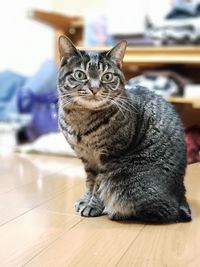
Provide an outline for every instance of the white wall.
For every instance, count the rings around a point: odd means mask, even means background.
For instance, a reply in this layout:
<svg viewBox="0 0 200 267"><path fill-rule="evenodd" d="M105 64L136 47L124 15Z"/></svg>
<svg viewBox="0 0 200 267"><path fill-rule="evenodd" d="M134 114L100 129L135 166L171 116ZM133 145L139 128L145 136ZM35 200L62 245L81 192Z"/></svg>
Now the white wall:
<svg viewBox="0 0 200 267"><path fill-rule="evenodd" d="M27 14L28 10L35 8L46 10L52 10L52 0L45 0L41 1L37 0L5 0L7 1L0 0L0 71L8 69L15 71L22 74L29 75L33 74L38 68L41 63L46 59L53 58L54 48L54 35L53 30L46 26L28 18Z"/></svg>
<svg viewBox="0 0 200 267"><path fill-rule="evenodd" d="M106 11L108 4L108 2L111 0L53 0L53 4L54 10L60 13L71 15L84 15L86 10L91 9L97 9L101 11ZM119 0L120 3L121 0Z"/></svg>
<svg viewBox="0 0 200 267"><path fill-rule="evenodd" d="M51 28L28 18L27 13L29 9L37 8L44 10L53 10L61 13L77 15L82 15L89 9L95 8L99 10L103 13L105 12L109 16L117 17L118 22L125 26L125 17L127 20L130 28L140 28L141 18L144 12L143 7L151 10L153 19L158 20L162 14L162 11L172 0L139 0L125 0L121 1L111 0L32 0L0 0L0 71L8 69L27 75L33 74L44 60L49 58L53 58L54 54L54 33ZM133 23L129 23L130 18ZM117 28L120 28L118 24ZM125 29L128 29L126 25Z"/></svg>
<svg viewBox="0 0 200 267"><path fill-rule="evenodd" d="M81 15L88 14L88 11L99 14L106 14L109 25L109 32L112 33L139 33L144 30L144 19L148 12L153 22L159 24L163 19L163 18L169 10L169 7L173 0L111 0L53 0L53 6L55 11L66 14L71 15Z"/></svg>

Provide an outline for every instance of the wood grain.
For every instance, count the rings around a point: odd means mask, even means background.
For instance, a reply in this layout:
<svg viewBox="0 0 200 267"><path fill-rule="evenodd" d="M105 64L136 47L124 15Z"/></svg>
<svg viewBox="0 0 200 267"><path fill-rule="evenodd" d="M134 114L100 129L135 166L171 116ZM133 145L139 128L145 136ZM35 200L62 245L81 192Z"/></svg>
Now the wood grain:
<svg viewBox="0 0 200 267"><path fill-rule="evenodd" d="M105 216L94 218L84 218L75 213L73 204L84 193L84 172L79 160L70 158L42 156L38 155L12 155L8 158L1 158L0 175L0 223L0 252L1 266L5 267L31 266L36 267L83 266L105 266L168 267L200 267L200 164L190 165L187 170L186 181L187 195L192 208L193 216L193 222L187 223L160 225L153 225L134 222L112 222Z"/></svg>

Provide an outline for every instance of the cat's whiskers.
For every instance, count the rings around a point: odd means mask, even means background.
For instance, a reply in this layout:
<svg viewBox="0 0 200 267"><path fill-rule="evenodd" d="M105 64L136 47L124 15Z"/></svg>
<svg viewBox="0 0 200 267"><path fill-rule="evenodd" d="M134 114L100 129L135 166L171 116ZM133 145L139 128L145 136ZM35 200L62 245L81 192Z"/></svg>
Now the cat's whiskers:
<svg viewBox="0 0 200 267"><path fill-rule="evenodd" d="M102 96L107 96L105 97L108 101L109 99L120 111L123 115L125 118L125 115L123 111L124 109L124 111L128 111L130 112L130 110L128 110L128 109L124 107L123 103L119 103L121 102L117 101L117 97L113 97L112 95L108 94L102 94Z"/></svg>
<svg viewBox="0 0 200 267"><path fill-rule="evenodd" d="M60 105L64 108L67 106L70 106L68 105L72 103L70 102L65 102Z"/></svg>
<svg viewBox="0 0 200 267"><path fill-rule="evenodd" d="M133 112L133 110L137 111L135 107L131 102L130 104L130 99L127 97L119 95L115 97L107 93L103 93L99 96L100 98L99 102L100 101L105 100L109 101L117 107L123 115L125 118L125 111L128 112ZM68 93L64 93L64 94L59 95L59 99L62 103L62 106L65 107L73 102L72 97L72 95ZM85 94L81 95L79 93L78 98L84 99L89 95ZM135 113L137 113L136 111ZM98 108L98 105L97 106Z"/></svg>
<svg viewBox="0 0 200 267"><path fill-rule="evenodd" d="M72 95L68 93L69 94L66 93L64 94L60 94L59 93L58 98L62 98L71 97Z"/></svg>
<svg viewBox="0 0 200 267"><path fill-rule="evenodd" d="M107 100L111 101L111 103L115 105L119 110L122 114L124 118L126 117L123 111L123 109L121 105L114 100L116 99L112 98L109 94L102 94L103 97ZM104 97L105 96L107 97Z"/></svg>
<svg viewBox="0 0 200 267"><path fill-rule="evenodd" d="M129 108L131 107L127 106L127 102L126 101L122 101L122 98L121 101L119 97L114 97L110 96L109 99L113 101L111 102L116 104L115 105L119 107L121 111L122 110L128 112L134 112Z"/></svg>
<svg viewBox="0 0 200 267"><path fill-rule="evenodd" d="M67 106L68 105L73 103L73 101L70 94L65 94L63 95L59 95L58 98L58 106L60 104L63 108Z"/></svg>
<svg viewBox="0 0 200 267"><path fill-rule="evenodd" d="M129 103L125 101L121 100L116 101L121 104L122 107L123 105L124 110L128 110L126 111L131 112L137 114L137 112L134 112L131 108L131 107L134 108L131 104L130 106Z"/></svg>
<svg viewBox="0 0 200 267"><path fill-rule="evenodd" d="M115 101L116 100L110 99L113 104L117 107L122 114L125 120L126 117L123 111L123 107L122 109L121 105L118 105L120 104Z"/></svg>
<svg viewBox="0 0 200 267"><path fill-rule="evenodd" d="M121 95L113 96L109 94L105 93L107 94L102 94L102 96L107 96L107 100L108 99L112 100L111 99L115 101L115 104L117 104L121 106L121 108L122 108L127 111L136 113L137 114L138 114L138 110L136 108L133 104L134 103L129 102L132 101L127 97ZM134 109L135 111L135 112L133 111Z"/></svg>
<svg viewBox="0 0 200 267"><path fill-rule="evenodd" d="M126 109L128 107L134 109L132 110L131 111L131 112L135 112L133 113L138 114L138 110L136 108L132 102L131 104L131 100L127 97L119 96L118 99L119 102L121 102L121 104L125 105Z"/></svg>

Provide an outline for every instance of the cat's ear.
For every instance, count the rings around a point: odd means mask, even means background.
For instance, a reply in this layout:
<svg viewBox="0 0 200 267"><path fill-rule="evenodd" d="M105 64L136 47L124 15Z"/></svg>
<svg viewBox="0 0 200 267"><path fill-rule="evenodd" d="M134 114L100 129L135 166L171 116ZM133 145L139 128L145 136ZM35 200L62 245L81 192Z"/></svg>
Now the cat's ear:
<svg viewBox="0 0 200 267"><path fill-rule="evenodd" d="M121 67L122 63L125 53L127 45L127 41L126 40L122 40L122 41L116 44L112 49L107 52L106 56L110 58L116 62L119 67Z"/></svg>
<svg viewBox="0 0 200 267"><path fill-rule="evenodd" d="M79 50L77 49L69 38L63 35L62 34L59 38L58 42L58 46L60 55L61 65L63 60L66 60L72 56L78 55L81 56L81 54Z"/></svg>

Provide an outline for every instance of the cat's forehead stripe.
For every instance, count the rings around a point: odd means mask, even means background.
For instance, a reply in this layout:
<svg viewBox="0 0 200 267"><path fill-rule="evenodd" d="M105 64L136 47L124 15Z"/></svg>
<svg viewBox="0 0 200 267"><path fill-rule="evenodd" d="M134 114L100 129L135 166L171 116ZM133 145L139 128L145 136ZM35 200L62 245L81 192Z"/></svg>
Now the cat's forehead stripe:
<svg viewBox="0 0 200 267"><path fill-rule="evenodd" d="M88 55L90 59L91 64L97 64L97 63L99 59L99 53L91 51L86 53L88 54Z"/></svg>
<svg viewBox="0 0 200 267"><path fill-rule="evenodd" d="M108 64L106 64L103 60L101 53L96 52L92 51L88 51L90 52L85 52L85 55L88 57L87 62L85 65L85 69L87 72L90 67L94 67L98 69L102 72L106 72L108 69Z"/></svg>
<svg viewBox="0 0 200 267"><path fill-rule="evenodd" d="M93 67L98 68L98 65L99 57L98 53L94 52L88 52L89 60L86 66L86 70L90 69L89 68L89 67Z"/></svg>

